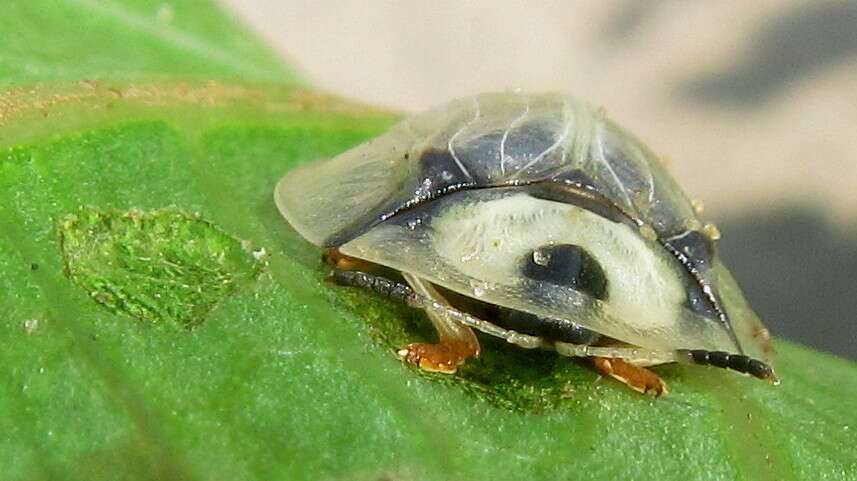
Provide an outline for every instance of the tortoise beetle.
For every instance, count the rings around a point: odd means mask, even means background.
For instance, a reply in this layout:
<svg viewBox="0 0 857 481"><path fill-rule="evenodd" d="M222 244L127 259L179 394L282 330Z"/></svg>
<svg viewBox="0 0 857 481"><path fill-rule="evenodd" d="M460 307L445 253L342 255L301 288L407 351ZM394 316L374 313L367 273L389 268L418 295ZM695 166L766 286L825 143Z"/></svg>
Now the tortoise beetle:
<svg viewBox="0 0 857 481"><path fill-rule="evenodd" d="M716 229L700 220L693 206L652 151L604 116L604 112L561 94L488 93L453 102L402 121L385 134L333 158L304 165L287 173L276 186L275 202L283 216L306 240L325 248L325 258L335 266L331 281L370 289L424 310L440 335L438 344L412 344L399 350L400 357L426 370L450 373L480 350L474 329L527 348L550 348L563 355L591 358L597 369L644 393L665 394L667 385L645 366L675 362L718 366L777 382L769 363L773 355L768 332L747 304L736 283L715 252ZM375 274L379 267L398 274L393 278Z"/></svg>

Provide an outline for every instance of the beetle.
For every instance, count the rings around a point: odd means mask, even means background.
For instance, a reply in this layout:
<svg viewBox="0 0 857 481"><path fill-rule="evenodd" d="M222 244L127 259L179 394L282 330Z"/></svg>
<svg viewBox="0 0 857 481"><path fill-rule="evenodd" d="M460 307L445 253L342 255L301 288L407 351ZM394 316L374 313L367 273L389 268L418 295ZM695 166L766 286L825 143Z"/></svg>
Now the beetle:
<svg viewBox="0 0 857 481"><path fill-rule="evenodd" d="M768 331L750 308L732 276L720 260L715 247L716 227L701 221L695 208L653 153L599 110L564 94L489 93L455 101L404 120L380 136L332 158L310 163L286 173L275 189L275 202L283 216L304 238L325 249L325 259L335 267L330 280L337 284L367 288L425 311L439 334L438 344L413 343L397 351L400 357L424 370L451 373L481 350L473 329L524 347L555 349L560 355L590 358L597 370L647 394L666 394L667 384L646 366L672 362L718 366L777 383L770 361L773 356Z"/></svg>

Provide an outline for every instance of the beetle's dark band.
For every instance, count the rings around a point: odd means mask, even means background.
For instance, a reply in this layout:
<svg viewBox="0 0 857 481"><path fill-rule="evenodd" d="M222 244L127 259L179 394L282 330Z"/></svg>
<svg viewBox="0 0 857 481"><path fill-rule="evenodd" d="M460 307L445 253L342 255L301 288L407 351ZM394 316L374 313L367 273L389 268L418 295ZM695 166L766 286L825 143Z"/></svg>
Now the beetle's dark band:
<svg viewBox="0 0 857 481"><path fill-rule="evenodd" d="M373 210L382 214L358 221L329 236L322 244L326 247L337 247L367 232L379 223L405 212L418 208L438 198L461 191L493 189L519 189L537 198L576 205L615 222L637 227L636 219L598 191L594 184L583 184L575 174L579 172L575 170L571 174L575 179L566 181L559 179L510 182L506 184L481 186L472 181L452 183L434 182L435 189L426 195L410 199L404 202L398 203L386 199L380 202Z"/></svg>
<svg viewBox="0 0 857 481"><path fill-rule="evenodd" d="M701 365L708 365L735 370L735 371L747 374L760 379L776 382L778 381L772 369L768 364L741 354L732 354L721 351L693 350L678 350L677 353L685 357L690 362Z"/></svg>
<svg viewBox="0 0 857 481"><path fill-rule="evenodd" d="M357 287L369 289L393 300L411 305L412 300L417 296L411 288L403 283L392 281L383 277L375 276L358 271L336 270L326 280L342 286Z"/></svg>

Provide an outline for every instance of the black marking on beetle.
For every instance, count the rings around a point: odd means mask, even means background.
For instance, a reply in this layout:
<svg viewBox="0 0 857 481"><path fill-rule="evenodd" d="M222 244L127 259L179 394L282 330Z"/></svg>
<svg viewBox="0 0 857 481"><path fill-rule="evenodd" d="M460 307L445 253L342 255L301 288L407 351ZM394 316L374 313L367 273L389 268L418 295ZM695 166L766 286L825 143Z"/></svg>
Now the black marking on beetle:
<svg viewBox="0 0 857 481"><path fill-rule="evenodd" d="M594 213L604 218L617 223L623 223L633 228L637 228L637 222L628 214L616 204L598 192L594 186L576 181L563 179L563 182L545 181L527 185L526 193L535 198L576 206Z"/></svg>
<svg viewBox="0 0 857 481"><path fill-rule="evenodd" d="M597 183L585 172L578 168L574 168L563 172L552 177L551 180L556 183L573 186L581 189L585 189L596 192L602 197L606 198L598 187Z"/></svg>
<svg viewBox="0 0 857 481"><path fill-rule="evenodd" d="M584 249L579 246L568 244L542 246L524 256L521 262L521 273L527 278L577 290L597 299L604 300L608 298L607 280L604 272L599 263Z"/></svg>
<svg viewBox="0 0 857 481"><path fill-rule="evenodd" d="M456 184L468 183L472 178L466 176L456 163L455 159L448 150L430 149L423 152L418 161L420 172L415 178L420 179L420 185L415 185L415 191L424 191L426 194L437 191L442 191ZM482 180L477 177L475 181ZM471 171L471 177L475 175Z"/></svg>
<svg viewBox="0 0 857 481"><path fill-rule="evenodd" d="M503 147L502 155L506 158L500 159L502 172L508 175L512 172L513 176L532 176L549 175L549 172L557 171L557 157L561 157L562 149L558 147L561 139L556 136L561 134L540 119L532 120L522 122L510 130L505 142L502 143ZM545 164L549 169L544 169Z"/></svg>
<svg viewBox="0 0 857 481"><path fill-rule="evenodd" d="M701 274L712 268L715 251L714 243L706 236L699 231L691 230L664 239L663 243L669 245L669 249L686 268L695 281L693 288L687 290L688 307L695 312L707 318L728 324L727 317L720 307L719 300L711 288L706 289L707 283Z"/></svg>
<svg viewBox="0 0 857 481"><path fill-rule="evenodd" d="M577 344L591 344L597 341L601 335L572 321L548 318L525 312L509 309L499 308L495 323L501 327L522 333L543 338L548 341L556 341Z"/></svg>
<svg viewBox="0 0 857 481"><path fill-rule="evenodd" d="M371 211L383 212L376 216L359 220L332 235L322 242L322 247L328 248L333 247L339 247L367 232L377 225L399 214L421 206L445 195L473 188L474 183L460 183L450 185L437 191L428 191L424 195L412 198L404 203L392 202L385 200L378 204L382 207L373 207Z"/></svg>
<svg viewBox="0 0 857 481"><path fill-rule="evenodd" d="M688 305L694 311L720 323L725 327L731 339L742 355L744 351L725 312L722 308L719 298L713 287L704 277L702 268L710 268L711 256L705 266L699 262L692 261L685 251L674 246L671 240L683 238L686 234L682 233L677 235L658 239L661 245L677 258L695 284L696 292L688 290ZM689 248L692 253L699 247L693 247L691 243ZM713 246L711 250L713 256Z"/></svg>
<svg viewBox="0 0 857 481"><path fill-rule="evenodd" d="M452 151L455 151L458 159L467 169L466 175L455 163L455 168L461 175L460 181L464 183L466 179L480 185L489 184L490 177L494 171L492 167L500 162L500 146L503 135L503 131L494 131L470 140L466 143L466 148L451 138L451 147L442 151L452 159ZM480 159L493 159L495 162L473 162L468 160L473 158ZM460 155L464 153L464 158Z"/></svg>
<svg viewBox="0 0 857 481"><path fill-rule="evenodd" d="M720 314L711 300L700 287L694 284L690 288L686 290L687 294L687 305L692 311L709 319L717 321L721 321Z"/></svg>
<svg viewBox="0 0 857 481"><path fill-rule="evenodd" d="M683 254L687 260L687 263L700 271L711 268L715 252L714 245L710 239L699 231L691 230L675 236L665 239L672 247Z"/></svg>

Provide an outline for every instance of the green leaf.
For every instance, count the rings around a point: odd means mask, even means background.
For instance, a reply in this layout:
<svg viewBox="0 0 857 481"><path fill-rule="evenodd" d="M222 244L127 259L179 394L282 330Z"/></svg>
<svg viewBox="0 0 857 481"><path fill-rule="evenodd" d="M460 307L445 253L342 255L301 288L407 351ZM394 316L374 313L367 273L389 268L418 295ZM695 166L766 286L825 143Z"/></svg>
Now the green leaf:
<svg viewBox="0 0 857 481"><path fill-rule="evenodd" d="M853 479L855 468L857 370L853 364L780 341L779 387L712 368L667 365L658 370L673 387L669 397L653 401L599 378L585 365L544 352L530 352L486 340L485 356L454 377L424 374L400 364L392 350L402 343L432 336L421 314L362 293L326 285L318 250L300 238L278 215L270 196L281 172L299 163L334 154L382 131L394 120L391 116L294 89L258 89L247 85L159 83L61 87L30 92L6 119L0 163L0 310L3 345L0 361L6 370L0 407L0 460L12 479L214 478L281 479L470 479L474 477L509 479ZM138 316L100 294L92 278L123 286L130 297L177 309L180 298L192 305L202 302L185 290L163 287L163 270L151 280L141 279L139 263L169 254L190 268L252 273L250 277L201 312L192 331L162 321L168 315ZM232 251L219 262L175 252L175 247L213 237L207 252ZM255 276L253 252L264 252L262 275ZM135 218L166 220L163 226L120 220ZM178 271L173 278L186 285L194 279ZM105 255L92 246L110 245ZM194 282L209 286L204 275Z"/></svg>
<svg viewBox="0 0 857 481"><path fill-rule="evenodd" d="M297 76L254 37L241 28L219 7L208 0L165 1L161 0L15 0L0 2L0 86L17 85L50 81L78 81L105 77L128 80L167 74L208 78L267 81L294 84Z"/></svg>
<svg viewBox="0 0 857 481"><path fill-rule="evenodd" d="M0 92L0 366L0 461L4 479L367 479L524 479L857 480L857 365L783 341L777 343L779 387L713 368L673 365L656 368L671 386L671 395L654 401L597 376L587 365L546 352L528 351L483 338L485 354L454 376L424 374L402 364L393 352L401 343L432 338L424 315L367 294L326 284L319 250L302 239L280 217L271 201L274 184L284 171L301 163L336 154L387 129L396 116L293 87L249 81L127 80L135 74L113 61L119 80L73 81ZM82 7L141 12L161 2L78 2L56 4L50 14L6 4L3 19L34 44L17 51L47 61L44 80L92 78L106 71L49 56L52 35L44 41L8 16L43 15L42 24ZM157 73L218 75L228 79L237 73L208 58L195 67L189 54L170 61L135 59ZM181 28L199 33L199 42L239 54L216 31L239 32L229 25L197 18ZM170 2L176 12L209 11L207 2ZM96 53L105 66L111 62L112 47ZM17 84L37 78L9 74ZM111 31L92 28L93 38Z"/></svg>

